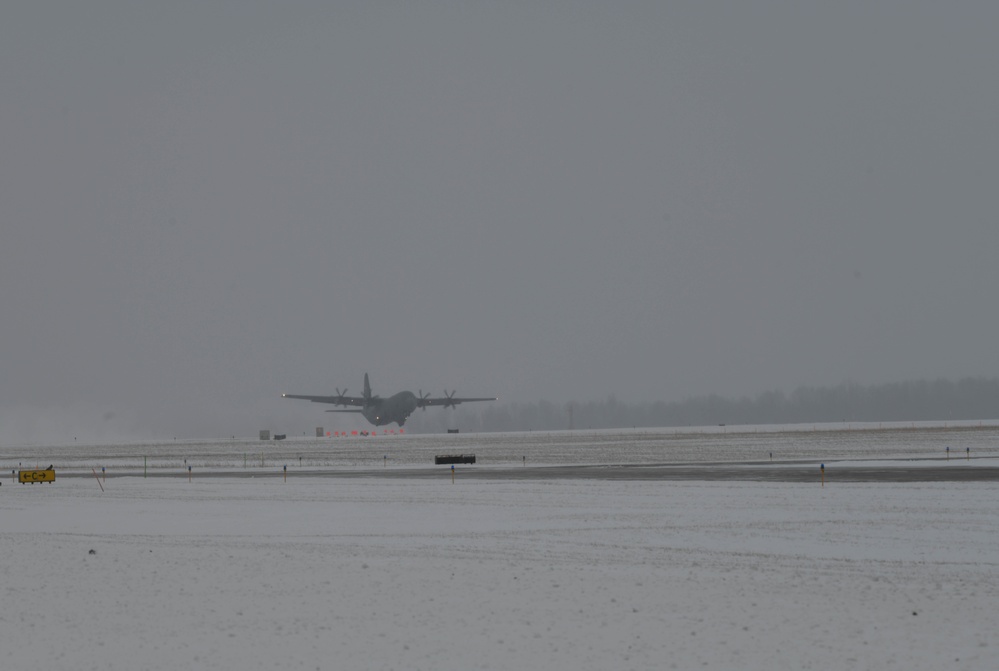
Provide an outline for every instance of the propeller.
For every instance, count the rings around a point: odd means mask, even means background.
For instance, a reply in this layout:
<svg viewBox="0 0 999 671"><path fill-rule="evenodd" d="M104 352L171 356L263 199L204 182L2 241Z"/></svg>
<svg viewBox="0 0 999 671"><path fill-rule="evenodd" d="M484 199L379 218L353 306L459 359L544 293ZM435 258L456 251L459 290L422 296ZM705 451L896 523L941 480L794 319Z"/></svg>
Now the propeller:
<svg viewBox="0 0 999 671"><path fill-rule="evenodd" d="M338 398L336 405L342 405L346 406L345 397L348 390L346 386L342 393L337 386L336 390Z"/></svg>
<svg viewBox="0 0 999 671"><path fill-rule="evenodd" d="M451 408L456 408L457 403L452 400L457 390L453 390L449 395L445 388L444 393L445 400L444 401L444 408L453 407Z"/></svg>
<svg viewBox="0 0 999 671"><path fill-rule="evenodd" d="M418 405L424 412L427 404L427 400L430 398L430 394L428 393L424 395L421 388L418 393Z"/></svg>

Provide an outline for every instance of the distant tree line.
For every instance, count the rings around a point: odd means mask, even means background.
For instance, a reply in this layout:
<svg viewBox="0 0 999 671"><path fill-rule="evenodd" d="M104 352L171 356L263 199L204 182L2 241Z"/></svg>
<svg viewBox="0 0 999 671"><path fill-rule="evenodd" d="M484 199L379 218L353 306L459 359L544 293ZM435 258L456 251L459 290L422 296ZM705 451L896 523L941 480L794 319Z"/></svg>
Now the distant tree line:
<svg viewBox="0 0 999 671"><path fill-rule="evenodd" d="M756 396L734 399L712 394L677 402L623 403L612 394L602 401L555 403L549 402L464 404L453 410L414 413L405 427L412 432L443 432L448 428L482 432L568 429L571 425L578 429L677 426L700 426L724 424L788 424L799 423L958 420L991 419L999 417L999 378L965 378L955 382L943 379L913 381L867 386L850 383L829 387L799 387L789 394L779 391L764 392Z"/></svg>

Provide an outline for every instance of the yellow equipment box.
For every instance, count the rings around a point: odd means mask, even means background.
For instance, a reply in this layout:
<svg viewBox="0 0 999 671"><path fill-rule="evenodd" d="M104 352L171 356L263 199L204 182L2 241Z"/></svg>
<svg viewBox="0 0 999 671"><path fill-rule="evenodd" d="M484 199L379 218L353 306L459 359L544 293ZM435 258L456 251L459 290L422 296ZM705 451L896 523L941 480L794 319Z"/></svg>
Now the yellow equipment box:
<svg viewBox="0 0 999 671"><path fill-rule="evenodd" d="M55 473L54 469L50 468L49 469L39 470L35 470L19 471L19 483L34 483L38 482L42 483L55 481Z"/></svg>

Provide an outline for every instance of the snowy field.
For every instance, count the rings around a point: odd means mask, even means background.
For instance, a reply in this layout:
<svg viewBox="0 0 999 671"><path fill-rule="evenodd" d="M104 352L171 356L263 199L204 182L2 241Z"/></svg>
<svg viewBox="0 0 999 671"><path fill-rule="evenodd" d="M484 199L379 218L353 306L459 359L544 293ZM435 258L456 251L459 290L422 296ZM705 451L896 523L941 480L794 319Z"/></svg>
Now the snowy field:
<svg viewBox="0 0 999 671"><path fill-rule="evenodd" d="M274 465L291 454L266 455L258 477L213 477L210 458L242 469L240 444L206 459L196 477L142 477L141 466L112 460L146 451L148 444L93 448L35 446L26 458L5 450L0 466L20 457L48 463L72 452L77 475L46 485L13 485L8 477L0 488L2 669L777 669L995 669L999 638L999 507L996 483L816 483L472 479L399 478L275 477ZM869 431L867 448L841 447L844 456L891 463L900 451L916 457L938 456L940 444L987 453L995 428L913 440L912 428L888 433ZM621 463L642 462L644 455L668 452L621 432L601 435ZM709 459L724 459L746 440L740 433L729 446L695 448ZM104 483L82 476L83 466L107 462L115 468ZM564 439L557 437L552 457L532 442L538 462L564 463ZM197 442L157 460L195 459L207 444ZM435 451L430 437L395 437L367 449L379 451L393 439ZM481 453L497 439L466 437ZM860 434L832 431L851 445L864 443ZM527 440L508 433L515 442L506 452L522 451Z"/></svg>

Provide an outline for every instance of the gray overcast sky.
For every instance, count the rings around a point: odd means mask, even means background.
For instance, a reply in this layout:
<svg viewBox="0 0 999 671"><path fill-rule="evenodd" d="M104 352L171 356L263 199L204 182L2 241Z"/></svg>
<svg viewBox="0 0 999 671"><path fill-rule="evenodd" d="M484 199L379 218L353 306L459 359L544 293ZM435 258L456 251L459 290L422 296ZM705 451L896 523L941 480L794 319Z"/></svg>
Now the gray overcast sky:
<svg viewBox="0 0 999 671"><path fill-rule="evenodd" d="M517 400L677 400L710 392L732 396L812 385L997 374L999 212L999 4L992 2L459 2L5 2L0 19L0 440L39 440L50 435L247 436L258 428L332 425L322 406L280 399L279 392L332 393L335 386L359 392L365 370L380 393L419 388Z"/></svg>

